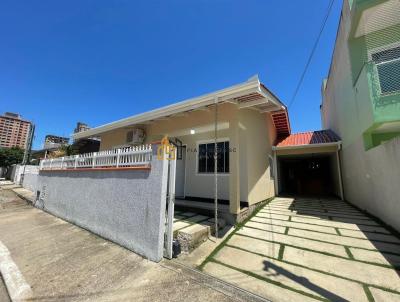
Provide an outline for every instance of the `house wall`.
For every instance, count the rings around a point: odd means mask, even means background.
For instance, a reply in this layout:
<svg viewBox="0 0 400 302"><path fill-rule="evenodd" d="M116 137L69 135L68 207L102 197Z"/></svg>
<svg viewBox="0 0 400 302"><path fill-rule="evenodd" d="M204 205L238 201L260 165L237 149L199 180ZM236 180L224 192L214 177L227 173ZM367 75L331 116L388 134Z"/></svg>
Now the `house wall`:
<svg viewBox="0 0 400 302"><path fill-rule="evenodd" d="M380 218L386 223L400 231L400 219L399 221L400 205L399 201L400 191L399 187L400 179L400 138L398 137L362 153L363 142L361 137L349 146L344 148L342 152L343 178L345 198L359 207Z"/></svg>
<svg viewBox="0 0 400 302"><path fill-rule="evenodd" d="M374 117L374 107L372 102L366 70L359 61L365 62L367 58L367 50L389 42L388 37L392 43L394 38L398 40L398 36L390 34L393 29L389 28L385 35L382 31L349 41L349 33L351 28L350 19L350 13L347 1L344 1L344 5L329 76L323 95L323 103L321 111L323 127L333 129L342 139L342 148L340 152L342 169L344 194L345 199L376 216L385 222L400 230L400 224L397 218L400 212L400 208L398 203L400 176L398 167L400 147L397 139L393 139L382 145L366 150L363 135L373 123Z"/></svg>
<svg viewBox="0 0 400 302"><path fill-rule="evenodd" d="M204 198L214 198L214 189L215 183L214 174L199 174L197 169L198 143L213 142L214 140L214 133L212 132L205 133L194 135L180 136L179 139L187 146L185 178L185 195ZM218 174L218 197L221 199L229 200L229 174ZM229 130L223 130L219 132L219 137L229 139ZM205 188L209 188L206 191Z"/></svg>
<svg viewBox="0 0 400 302"><path fill-rule="evenodd" d="M260 202L275 195L274 184L274 180L269 176L271 175L268 155L272 156L272 145L276 138L276 132L270 115L265 113L261 114L257 111L250 109L244 109L240 111L240 147L241 167L240 171L241 175L241 200L247 196L247 200L250 205Z"/></svg>
<svg viewBox="0 0 400 302"><path fill-rule="evenodd" d="M270 177L268 155L272 155L272 144L276 137L275 127L269 114L250 109L238 109L237 105L226 103L218 106L218 138L229 140L231 149L230 158L230 175L218 175L218 199L235 200L231 213L238 213L238 205L240 201L253 204L275 195L273 181ZM208 198L214 198L214 174L201 174L197 173L198 142L214 141L214 129L215 113L213 107L209 110L199 110L191 112L183 116L175 116L166 120L162 120L142 126L146 131L146 143L157 141L166 135L170 137L176 137L181 140L183 144L187 146L185 195L190 196ZM125 143L125 137L128 129L119 129L114 131L106 133L101 136L101 143L100 150L108 149ZM195 134L190 134L191 129L195 130Z"/></svg>
<svg viewBox="0 0 400 302"><path fill-rule="evenodd" d="M181 140L183 144L187 145L185 192L186 196L191 196L205 198L214 198L214 174L199 174L197 168L198 143L210 142L214 142L214 131L215 111L212 109L208 111L199 110L180 117L175 117L168 120L158 122L147 126L146 132L147 136L146 141L148 142L157 141L166 135L169 137L176 137ZM229 124L237 108L231 104L223 104L218 107L218 123L223 124L218 131L218 137L230 140ZM218 198L229 200L229 175L218 175ZM192 128L196 133L193 135L189 134ZM234 148L237 146L232 145L229 147ZM226 129L221 130L222 126Z"/></svg>
<svg viewBox="0 0 400 302"><path fill-rule="evenodd" d="M168 169L166 160L157 160L155 147L150 170L128 170L76 171L72 170L52 171L40 171L39 183L40 199L36 202L36 206L112 241L154 261L160 261L163 255L167 178Z"/></svg>

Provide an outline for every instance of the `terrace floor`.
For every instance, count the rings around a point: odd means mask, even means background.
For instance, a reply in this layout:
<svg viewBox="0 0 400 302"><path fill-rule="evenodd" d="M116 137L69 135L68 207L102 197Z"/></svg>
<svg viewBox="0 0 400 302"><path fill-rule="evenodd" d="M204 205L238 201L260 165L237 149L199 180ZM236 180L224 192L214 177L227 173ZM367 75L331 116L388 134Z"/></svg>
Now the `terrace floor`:
<svg viewBox="0 0 400 302"><path fill-rule="evenodd" d="M329 200L281 198L275 198L221 244L201 266L204 271L223 280L248 290L273 301L394 301L400 301L400 280L398 268L400 267L400 240L385 227L346 202L338 200Z"/></svg>

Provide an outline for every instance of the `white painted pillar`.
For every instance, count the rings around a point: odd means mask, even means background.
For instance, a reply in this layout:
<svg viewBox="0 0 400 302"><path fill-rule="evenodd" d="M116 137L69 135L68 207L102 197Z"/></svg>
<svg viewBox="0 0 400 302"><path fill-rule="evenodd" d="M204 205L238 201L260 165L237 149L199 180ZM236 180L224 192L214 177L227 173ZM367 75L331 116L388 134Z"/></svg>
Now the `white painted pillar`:
<svg viewBox="0 0 400 302"><path fill-rule="evenodd" d="M276 197L279 193L279 183L278 176L277 159L277 151L275 150L273 150L274 155L273 158L273 167L274 181L275 195Z"/></svg>
<svg viewBox="0 0 400 302"><path fill-rule="evenodd" d="M338 148L336 152L336 159L338 171L338 173L339 187L341 196L341 200L344 200L344 195L342 179L342 173L341 169L340 158L339 154L340 146L338 146Z"/></svg>

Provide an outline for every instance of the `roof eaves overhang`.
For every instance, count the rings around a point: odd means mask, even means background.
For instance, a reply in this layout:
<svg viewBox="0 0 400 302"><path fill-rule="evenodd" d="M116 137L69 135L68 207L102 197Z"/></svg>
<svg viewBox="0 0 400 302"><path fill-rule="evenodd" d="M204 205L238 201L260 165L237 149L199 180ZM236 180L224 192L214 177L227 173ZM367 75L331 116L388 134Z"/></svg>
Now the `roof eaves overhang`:
<svg viewBox="0 0 400 302"><path fill-rule="evenodd" d="M247 81L230 87L207 94L170 105L133 116L110 123L82 132L73 134L72 135L73 139L78 139L92 137L116 129L135 125L181 113L198 109L214 104L217 100L218 103L231 102L239 103L234 99L253 93L258 93L266 98L264 103L268 103L269 100L275 105L277 111L284 105L272 94L265 94L258 77L253 77Z"/></svg>
<svg viewBox="0 0 400 302"><path fill-rule="evenodd" d="M342 143L341 141L337 141L337 142L326 143L312 144L295 145L285 146L274 146L273 145L272 150L276 151L283 150L297 149L316 148L329 147L336 146L339 151Z"/></svg>

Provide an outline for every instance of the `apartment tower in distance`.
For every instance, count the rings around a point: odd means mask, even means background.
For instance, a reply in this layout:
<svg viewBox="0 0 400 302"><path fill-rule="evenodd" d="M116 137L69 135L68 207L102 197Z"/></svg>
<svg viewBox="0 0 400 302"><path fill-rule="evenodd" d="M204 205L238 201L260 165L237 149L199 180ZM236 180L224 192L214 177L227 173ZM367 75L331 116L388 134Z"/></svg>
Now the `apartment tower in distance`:
<svg viewBox="0 0 400 302"><path fill-rule="evenodd" d="M25 148L27 143L28 143L28 139L31 127L31 122L22 119L20 115L13 113L7 112L3 114L5 115L0 115L0 148L4 148L19 147L23 149Z"/></svg>

